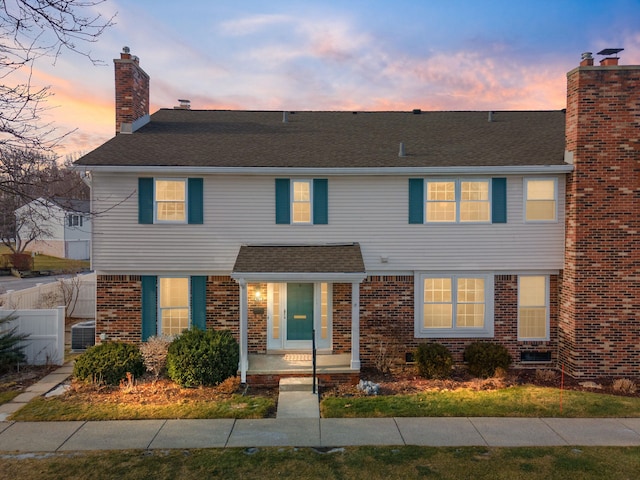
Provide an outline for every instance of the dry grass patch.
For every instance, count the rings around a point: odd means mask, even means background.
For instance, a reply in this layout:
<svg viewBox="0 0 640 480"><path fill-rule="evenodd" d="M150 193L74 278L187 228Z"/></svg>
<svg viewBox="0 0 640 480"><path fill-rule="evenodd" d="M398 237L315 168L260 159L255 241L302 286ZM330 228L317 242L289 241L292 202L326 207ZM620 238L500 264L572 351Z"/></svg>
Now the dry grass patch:
<svg viewBox="0 0 640 480"><path fill-rule="evenodd" d="M122 383L120 387L110 387L73 382L69 391L59 397L35 399L12 416L12 420L31 421L76 420L102 420L192 418L265 418L275 413L276 395L271 391L246 391L240 389L239 379L231 378L216 387L183 388L168 380L135 382L131 379Z"/></svg>

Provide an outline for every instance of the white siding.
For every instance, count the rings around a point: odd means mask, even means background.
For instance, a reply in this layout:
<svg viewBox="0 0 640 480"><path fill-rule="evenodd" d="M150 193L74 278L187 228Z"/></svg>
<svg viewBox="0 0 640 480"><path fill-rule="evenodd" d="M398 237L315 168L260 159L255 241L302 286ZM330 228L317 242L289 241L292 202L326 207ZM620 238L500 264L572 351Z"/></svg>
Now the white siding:
<svg viewBox="0 0 640 480"><path fill-rule="evenodd" d="M274 176L204 176L204 225L138 225L137 220L137 175L93 173L93 208L96 213L93 223L93 268L101 272L124 273L199 272L213 274L228 274L232 268L240 245L251 243L305 243L360 242L368 271L455 270L545 270L562 268L564 228L564 177L559 177L558 223L525 224L523 220L523 180L521 176L508 176L508 224L448 225L408 225L408 177L358 176L329 177L329 225L275 225ZM383 263L380 257L387 257L389 262Z"/></svg>

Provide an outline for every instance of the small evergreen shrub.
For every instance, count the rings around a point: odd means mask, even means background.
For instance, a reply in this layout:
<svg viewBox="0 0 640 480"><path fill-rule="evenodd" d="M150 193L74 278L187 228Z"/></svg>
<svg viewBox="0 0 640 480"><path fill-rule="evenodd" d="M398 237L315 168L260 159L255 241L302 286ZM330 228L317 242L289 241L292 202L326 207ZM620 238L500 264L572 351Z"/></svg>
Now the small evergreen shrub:
<svg viewBox="0 0 640 480"><path fill-rule="evenodd" d="M238 344L230 331L203 331L195 328L184 332L173 341L169 347L167 358L167 370L169 378L184 387L192 387L208 385L217 385L228 378L236 375L238 367L239 355L239 349Z"/></svg>
<svg viewBox="0 0 640 480"><path fill-rule="evenodd" d="M17 334L17 327L9 328L6 325L11 321L16 319L15 315L11 314L0 318L0 372L6 371L22 362L26 360L23 350L25 345L20 345L20 342L29 336L26 334Z"/></svg>
<svg viewBox="0 0 640 480"><path fill-rule="evenodd" d="M506 348L501 344L486 342L474 342L466 347L464 353L464 359L467 363L469 372L474 376L482 378L488 378L494 376L498 368L502 369L506 371L511 363L512 359Z"/></svg>
<svg viewBox="0 0 640 480"><path fill-rule="evenodd" d="M82 381L117 385L130 373L134 378L142 375L145 370L144 363L138 346L122 342L108 342L91 347L76 359L74 367L74 377Z"/></svg>
<svg viewBox="0 0 640 480"><path fill-rule="evenodd" d="M450 377L453 366L453 359L451 353L444 345L436 343L424 343L419 345L415 352L415 358L420 375L428 379L441 379Z"/></svg>

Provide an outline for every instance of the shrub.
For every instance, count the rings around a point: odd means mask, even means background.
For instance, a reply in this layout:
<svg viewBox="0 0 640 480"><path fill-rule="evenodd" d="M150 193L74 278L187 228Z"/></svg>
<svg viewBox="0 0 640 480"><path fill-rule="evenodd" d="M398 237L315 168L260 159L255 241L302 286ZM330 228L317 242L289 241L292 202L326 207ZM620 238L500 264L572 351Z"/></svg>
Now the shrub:
<svg viewBox="0 0 640 480"><path fill-rule="evenodd" d="M437 379L448 378L451 373L453 365L453 359L449 350L443 345L436 343L424 343L419 345L415 352L415 357L420 375L429 379Z"/></svg>
<svg viewBox="0 0 640 480"><path fill-rule="evenodd" d="M471 374L477 377L485 378L492 377L498 368L507 370L512 361L512 359L506 348L502 345L494 343L484 342L474 342L466 347L464 353L464 358L468 365L468 369Z"/></svg>
<svg viewBox="0 0 640 480"><path fill-rule="evenodd" d="M153 336L148 338L148 340L140 345L140 350L147 371L152 373L156 381L165 371L166 369L168 350L171 340L165 336Z"/></svg>
<svg viewBox="0 0 640 480"><path fill-rule="evenodd" d="M25 345L18 344L29 336L26 334L20 334L16 333L18 327L7 328L8 323L17 317L12 314L0 318L0 371L8 370L11 366L16 365L26 360L23 350Z"/></svg>
<svg viewBox="0 0 640 480"><path fill-rule="evenodd" d="M80 380L91 382L104 383L110 385L118 385L129 373L135 377L141 376L144 372L144 363L138 346L121 342L107 342L102 344L91 347L76 359L74 367L74 377Z"/></svg>
<svg viewBox="0 0 640 480"><path fill-rule="evenodd" d="M167 370L170 378L183 387L193 387L205 385L217 385L228 378L236 375L238 367L239 355L239 350L237 342L229 331L204 331L197 329L192 329L184 332L173 341L169 347L167 358Z"/></svg>
<svg viewBox="0 0 640 480"><path fill-rule="evenodd" d="M634 394L637 389L636 385L634 381L626 378L615 379L612 385L613 391L620 393L630 394Z"/></svg>
<svg viewBox="0 0 640 480"><path fill-rule="evenodd" d="M546 369L537 369L535 372L535 377L537 381L545 383L551 383L556 380L557 374L554 370Z"/></svg>

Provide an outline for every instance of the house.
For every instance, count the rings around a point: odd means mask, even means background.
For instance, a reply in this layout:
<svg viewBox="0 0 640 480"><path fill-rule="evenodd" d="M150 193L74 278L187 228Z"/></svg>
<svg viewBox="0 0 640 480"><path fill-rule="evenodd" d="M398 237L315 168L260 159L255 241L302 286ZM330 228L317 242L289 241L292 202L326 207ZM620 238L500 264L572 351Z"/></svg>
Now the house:
<svg viewBox="0 0 640 480"><path fill-rule="evenodd" d="M362 370L390 357L401 362L419 343L433 341L446 345L460 363L465 345L480 339L505 344L518 367L560 368L574 377L637 376L640 365L640 253L639 249L640 145L640 66L622 66L610 55L597 67L589 53L568 75L567 109L555 111L437 112L314 112L226 111L190 109L187 103L149 115L149 77L127 47L116 62L116 136L75 163L91 173L93 207L104 213L94 218L92 261L97 274L97 338L140 342L157 333L174 335L191 326L232 330L240 345L240 373L243 382L268 383L299 371L294 364L316 344L320 376L326 381L354 381Z"/></svg>
<svg viewBox="0 0 640 480"><path fill-rule="evenodd" d="M82 200L54 197L50 199L39 198L28 203L17 209L15 215L18 235L24 242L33 238L27 248L33 252L64 258L79 260L88 260L90 256L91 227L90 204L88 200Z"/></svg>

